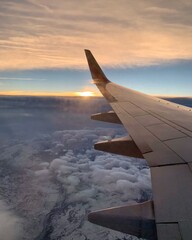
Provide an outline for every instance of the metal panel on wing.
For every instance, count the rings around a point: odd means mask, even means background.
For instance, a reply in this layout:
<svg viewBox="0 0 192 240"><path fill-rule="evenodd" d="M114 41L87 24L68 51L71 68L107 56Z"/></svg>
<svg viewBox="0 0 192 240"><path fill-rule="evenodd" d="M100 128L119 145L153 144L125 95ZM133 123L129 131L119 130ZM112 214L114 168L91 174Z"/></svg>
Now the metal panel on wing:
<svg viewBox="0 0 192 240"><path fill-rule="evenodd" d="M115 84L108 80L104 74L90 51L86 51L86 54L91 73L95 83L103 95L110 104L116 114L131 137L136 146L147 161L151 169L154 207L154 214L157 227L157 232L158 240L187 240L191 239L192 233L192 159L192 109L141 93ZM137 224L143 222L133 216L138 213L138 209L132 208L129 213L125 209L99 212L95 216L95 223L121 231L127 223L127 229L133 229L128 233L141 237L145 235L138 235L138 231L132 231ZM124 218L124 210L128 215L133 217L128 219ZM122 221L118 226L117 223L121 218ZM106 143L105 147L111 146ZM120 150L118 154L123 154ZM151 239L147 235L146 238ZM137 226L135 229L139 229Z"/></svg>

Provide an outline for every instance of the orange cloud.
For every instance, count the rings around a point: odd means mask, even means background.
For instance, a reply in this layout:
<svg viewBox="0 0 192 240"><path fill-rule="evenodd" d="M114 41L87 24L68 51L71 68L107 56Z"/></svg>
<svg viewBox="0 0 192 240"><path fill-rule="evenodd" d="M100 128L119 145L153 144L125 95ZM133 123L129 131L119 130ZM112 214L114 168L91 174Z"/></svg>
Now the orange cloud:
<svg viewBox="0 0 192 240"><path fill-rule="evenodd" d="M94 92L85 91L75 92L41 92L25 91L0 91L0 95L5 96L57 96L64 96L62 97L69 96L101 96L101 94L98 94Z"/></svg>
<svg viewBox="0 0 192 240"><path fill-rule="evenodd" d="M106 1L91 1L85 0L83 4L79 4L78 9L76 6L76 1L64 1L38 0L18 1L14 0L7 4L5 0L1 4L1 26L3 30L0 39L0 70L13 69L54 68L82 68L87 67L86 63L82 50L89 47L99 59L102 65L118 67L128 66L157 64L161 62L172 61L180 59L192 59L192 46L191 42L192 36L191 16L192 6L192 2L187 0L179 0L171 3L162 1L158 3L151 0L144 1L140 0L136 1L129 0L125 1L121 0L120 1L111 0L110 4Z"/></svg>
<svg viewBox="0 0 192 240"><path fill-rule="evenodd" d="M64 93L60 92L41 92L25 91L0 91L0 95L4 95L19 96L76 96L78 95L74 92L62 92Z"/></svg>
<svg viewBox="0 0 192 240"><path fill-rule="evenodd" d="M77 96L88 97L102 97L102 95L98 92L83 91L77 92L42 92L24 91L0 91L0 96L35 96L60 97L68 97L66 96L73 97ZM160 94L149 94L149 95L157 97L175 97L173 98L180 97L187 97L191 98L192 96L177 95L171 94L164 94L166 95Z"/></svg>

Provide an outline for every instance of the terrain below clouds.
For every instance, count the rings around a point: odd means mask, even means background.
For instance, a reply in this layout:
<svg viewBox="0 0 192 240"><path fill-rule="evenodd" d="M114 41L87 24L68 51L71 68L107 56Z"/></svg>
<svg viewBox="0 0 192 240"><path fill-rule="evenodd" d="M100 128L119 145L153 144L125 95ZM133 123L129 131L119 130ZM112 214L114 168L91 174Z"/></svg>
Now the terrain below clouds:
<svg viewBox="0 0 192 240"><path fill-rule="evenodd" d="M0 239L15 240L54 240L58 239L63 240L114 240L137 239L87 222L87 214L92 211L104 208L145 201L151 198L151 184L149 170L144 160L124 157L93 150L93 146L95 142L123 136L126 132L121 126L98 122L90 120L90 114L98 112L104 112L110 110L109 105L101 98L86 99L76 98L43 98L21 97L0 97L0 226ZM191 106L190 99L177 99L172 100Z"/></svg>
<svg viewBox="0 0 192 240"><path fill-rule="evenodd" d="M34 239L38 240L49 239L83 239L101 239L105 240L126 239L130 239L129 236L94 225L87 221L87 214L91 211L103 208L121 205L146 200L151 197L151 187L149 170L144 160L123 157L99 152L94 150L93 146L96 141L118 137L121 131L114 129L105 129L99 128L92 130L73 130L57 131L37 139L29 140L24 142L20 141L4 145L0 154L2 175L0 175L1 189L1 195L9 204L16 218L22 219L23 239ZM9 227L14 230L14 225Z"/></svg>

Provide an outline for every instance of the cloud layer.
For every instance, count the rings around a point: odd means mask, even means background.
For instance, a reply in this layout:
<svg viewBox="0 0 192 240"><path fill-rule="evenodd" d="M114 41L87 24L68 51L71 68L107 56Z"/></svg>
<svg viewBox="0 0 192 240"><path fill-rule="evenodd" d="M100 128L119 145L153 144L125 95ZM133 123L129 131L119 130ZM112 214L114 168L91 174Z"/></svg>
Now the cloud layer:
<svg viewBox="0 0 192 240"><path fill-rule="evenodd" d="M170 2L146 0L148 1L127 1L123 0L117 1L90 1L84 0L80 2L74 1L64 1L26 0L18 1L11 0L7 1L1 1L0 10L0 30L1 34L0 43L0 53L3 57L0 61L0 70L11 69L48 68L58 67L61 68L84 68L86 64L82 51L85 48L90 48L96 55L102 64L109 66L126 66L155 64L164 61L169 61L181 59L192 59L192 46L191 41L192 33L191 18L192 4L190 0L168 1Z"/></svg>
<svg viewBox="0 0 192 240"><path fill-rule="evenodd" d="M113 136L118 138L117 131L113 129L109 130L99 129L94 130L64 131L55 132L52 138L52 147L49 147L44 150L48 155L57 156L48 162L39 163L39 169L35 171L35 175L39 184L53 179L59 183L65 194L65 210L59 213L59 220L56 216L57 228L55 226L51 236L63 236L67 239L79 239L82 235L88 238L93 239L97 238L94 232L95 227L86 221L87 212L109 207L129 204L150 199L151 195L151 188L150 173L145 161L140 159L134 159L100 152L93 150L93 145L96 141L109 139ZM123 234L114 233L110 231L103 239L110 239L123 238ZM71 221L75 223L75 227L73 226L73 231L70 231L71 225ZM74 218L70 218L71 212L71 206L73 209L73 214ZM102 236L105 230L101 228Z"/></svg>
<svg viewBox="0 0 192 240"><path fill-rule="evenodd" d="M124 157L101 152L93 150L93 144L98 141L120 136L121 131L118 129L108 129L99 128L92 130L71 130L59 131L25 142L12 140L9 144L4 145L0 154L3 164L0 166L4 174L0 178L1 186L8 202L11 207L18 215L22 217L22 221L15 215L6 212L6 219L0 201L0 221L4 227L0 229L0 237L3 236L5 227L10 233L14 233L13 238L6 238L9 240L17 240L17 229L20 229L20 223L22 223L23 232L19 231L22 235L19 239L56 239L58 238L67 240L76 239L80 240L87 239L95 240L99 238L104 240L129 239L135 239L120 233L91 224L87 220L87 214L92 211L104 208L134 203L147 200L151 198L151 183L149 170L144 160ZM8 219L9 224L3 220Z"/></svg>
<svg viewBox="0 0 192 240"><path fill-rule="evenodd" d="M13 240L18 240L22 237L23 233L23 229L22 226L23 222L22 222L21 218L18 217L11 211L3 200L0 200L0 239Z"/></svg>

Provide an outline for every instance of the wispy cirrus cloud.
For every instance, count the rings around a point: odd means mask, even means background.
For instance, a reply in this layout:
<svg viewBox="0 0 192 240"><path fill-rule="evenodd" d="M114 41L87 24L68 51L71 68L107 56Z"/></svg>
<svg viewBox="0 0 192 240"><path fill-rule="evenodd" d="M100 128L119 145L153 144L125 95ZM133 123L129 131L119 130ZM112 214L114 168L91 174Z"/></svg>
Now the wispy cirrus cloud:
<svg viewBox="0 0 192 240"><path fill-rule="evenodd" d="M55 68L84 68L86 64L82 51L85 48L91 48L100 58L100 62L105 65L118 67L156 64L161 62L192 58L192 46L191 42L192 34L192 22L191 17L192 5L191 1L185 0L180 0L176 2L161 2L149 0L145 1L126 1L122 0L118 1L90 1L84 0L80 3L76 1L65 1L25 0L19 1L12 0L1 2L0 10L0 31L1 35L0 42L0 53L3 57L0 61L0 70L11 69Z"/></svg>
<svg viewBox="0 0 192 240"><path fill-rule="evenodd" d="M76 95L74 96L78 96L80 95L73 93L75 92L63 92L65 93L59 92L54 92L48 91L50 92L42 91L43 92L39 91L13 91L9 90L11 91L0 91L0 95L2 95L9 96L7 95L16 96L72 96Z"/></svg>
<svg viewBox="0 0 192 240"><path fill-rule="evenodd" d="M47 79L43 79L31 78L25 78L21 77L23 78L11 77L0 77L0 81L7 80L5 81L9 80L11 81L14 80L18 81L16 80L23 81L43 81Z"/></svg>

